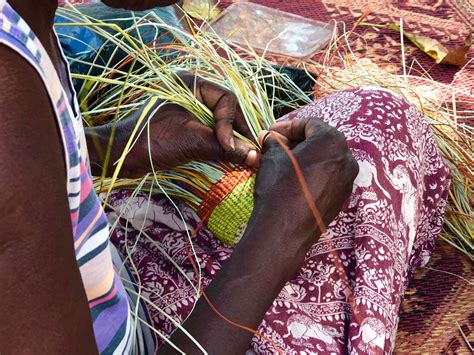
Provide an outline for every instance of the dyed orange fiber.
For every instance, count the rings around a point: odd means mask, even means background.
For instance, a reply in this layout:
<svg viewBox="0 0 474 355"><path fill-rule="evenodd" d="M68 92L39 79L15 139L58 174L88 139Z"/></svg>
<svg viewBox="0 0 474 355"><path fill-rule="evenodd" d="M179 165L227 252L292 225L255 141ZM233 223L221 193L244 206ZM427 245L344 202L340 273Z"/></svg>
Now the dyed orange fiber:
<svg viewBox="0 0 474 355"><path fill-rule="evenodd" d="M202 202L197 211L198 215L203 221L207 221L215 208L234 190L237 185L249 179L254 173L254 171L250 169L239 167L237 167L228 172L215 184L212 187L206 194L202 200Z"/></svg>

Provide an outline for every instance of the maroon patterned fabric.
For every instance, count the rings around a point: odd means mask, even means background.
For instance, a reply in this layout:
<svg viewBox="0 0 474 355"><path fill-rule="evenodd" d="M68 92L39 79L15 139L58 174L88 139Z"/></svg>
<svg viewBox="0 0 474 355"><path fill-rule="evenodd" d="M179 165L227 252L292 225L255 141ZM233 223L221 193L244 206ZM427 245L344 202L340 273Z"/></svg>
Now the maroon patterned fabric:
<svg viewBox="0 0 474 355"><path fill-rule="evenodd" d="M331 224L327 233L311 248L299 273L287 283L265 316L258 330L270 338L286 353L349 353L354 354L389 353L393 350L402 296L414 269L428 262L437 236L442 228L444 208L449 187L449 172L439 153L430 130L421 113L391 92L373 87L339 92L318 100L286 117L292 119L313 116L319 117L344 133L351 149L360 166L360 172L355 182L352 196L341 213ZM196 300L195 275L186 254L188 237L178 211L183 215L188 227L194 229L198 223L197 217L190 209L180 204L174 206L161 196L149 196L143 192L133 198L130 192L122 191L112 194L109 217L113 222L120 214L121 218L112 239L123 255L130 255L137 281L143 288L143 294L155 305L180 323L188 316ZM204 230L192 240L201 270L200 280L207 285L233 251L223 246ZM176 328L162 313L150 306L150 312L155 328L168 335ZM274 353L275 349L260 339L254 338L250 347L257 353ZM355 309L348 302L348 297L352 294L355 300ZM170 259L184 269L181 274Z"/></svg>

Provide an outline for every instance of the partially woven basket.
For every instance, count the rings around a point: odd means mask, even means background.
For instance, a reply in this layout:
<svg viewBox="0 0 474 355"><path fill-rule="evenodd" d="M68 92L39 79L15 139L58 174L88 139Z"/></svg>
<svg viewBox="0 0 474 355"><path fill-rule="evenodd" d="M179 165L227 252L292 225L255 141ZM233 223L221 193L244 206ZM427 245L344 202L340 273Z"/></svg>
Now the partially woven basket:
<svg viewBox="0 0 474 355"><path fill-rule="evenodd" d="M237 167L228 172L206 193L197 211L200 218L207 223L208 228L220 241L229 246L234 246L239 242L243 235L254 207L253 196L255 181L255 173L253 170Z"/></svg>

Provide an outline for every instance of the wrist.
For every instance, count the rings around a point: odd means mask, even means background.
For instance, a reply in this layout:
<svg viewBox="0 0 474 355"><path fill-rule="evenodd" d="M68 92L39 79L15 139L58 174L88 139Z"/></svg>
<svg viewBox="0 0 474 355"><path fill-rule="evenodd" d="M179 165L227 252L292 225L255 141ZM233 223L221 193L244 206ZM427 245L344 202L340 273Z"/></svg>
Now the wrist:
<svg viewBox="0 0 474 355"><path fill-rule="evenodd" d="M305 199L299 196L295 196L290 200L281 200L268 203L268 200L262 201L255 201L255 206L247 227L248 231L265 229L266 233L253 233L259 234L268 239L269 237L276 242L281 241L279 244L284 248L291 248L291 251L298 252L302 249L308 250L317 240L320 237L321 233ZM282 206L280 208L274 206Z"/></svg>
<svg viewBox="0 0 474 355"><path fill-rule="evenodd" d="M243 258L250 269L254 267L259 268L266 264L266 267L272 268L276 275L282 276L284 283L297 271L303 262L307 252L316 240L317 235L315 231L308 232L308 228L303 228L290 212L278 214L274 209L268 214L268 209L264 210L256 207L249 222L244 235L233 253L237 255L242 254Z"/></svg>

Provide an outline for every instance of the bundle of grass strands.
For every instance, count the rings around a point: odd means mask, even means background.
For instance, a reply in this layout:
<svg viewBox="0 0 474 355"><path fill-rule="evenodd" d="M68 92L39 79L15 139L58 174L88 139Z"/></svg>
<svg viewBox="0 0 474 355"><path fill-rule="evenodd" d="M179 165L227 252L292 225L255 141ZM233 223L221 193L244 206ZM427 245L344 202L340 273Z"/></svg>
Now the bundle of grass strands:
<svg viewBox="0 0 474 355"><path fill-rule="evenodd" d="M294 109L310 101L308 94L302 91L289 76L252 51L235 50L210 30L190 24L194 31L190 33L165 24L152 12L138 19L132 12L134 26L126 29L91 18L72 8L61 11L61 16L71 21L61 26L85 26L105 39L104 48L110 42L114 43L121 54L119 59L111 57L108 61L111 65L98 64L102 51L97 52L97 59L88 64L89 73L73 74L74 79L83 81L79 94L80 105L87 124L91 126L112 122L126 118L135 110L145 105L145 108L122 156L118 161L112 178L101 177L95 181L98 192L109 192L115 188L134 188L138 186L145 190L152 188L159 192L179 198L193 208L215 236L229 246L233 246L240 240L253 209L253 190L255 179L255 171L223 162L194 162L166 171L154 171L152 159L150 162L150 174L143 179L131 180L117 179L122 164L138 135L147 133L137 128L145 121L152 107L158 102L177 104L185 108L204 124L212 128L215 122L211 111L198 100L190 89L182 83L178 74L184 70L226 88L236 95L246 121L253 137L253 142L235 132L235 136L256 145L259 133L275 122L275 112L284 109ZM153 45L155 41L143 43L138 29L144 26L152 26L170 34L176 39L165 46L168 51L177 55L160 55L160 46Z"/></svg>
<svg viewBox="0 0 474 355"><path fill-rule="evenodd" d="M139 37L131 35L133 28L124 30L83 15L71 8L63 13L77 25L86 26L113 43L128 55L113 66L89 63L95 70L94 74L75 74L74 78L84 80L79 98L87 124L94 125L122 119L152 98L158 98L166 102L179 104L191 112L204 124L213 127L214 123L212 113L194 97L193 93L177 80L175 74L185 70L228 89L236 94L248 125L256 141L260 131L269 127L275 120L274 111L278 108L295 109L309 101L308 95L262 55L248 49L232 47L212 32L194 24L188 19L191 29L190 33L166 25L157 18L134 18L134 27L153 26L168 31L176 40L166 48L179 54L173 58L163 58L157 52L158 47L151 43L143 43ZM290 63L318 76L314 89L317 96L353 87L375 85L389 89L399 94L423 112L432 128L440 148L452 171L452 183L443 239L473 259L474 238L473 233L472 189L473 185L472 128L459 123L461 119L473 119L474 111L459 111L464 92L460 89L436 82L427 75L391 74L351 52L349 36L355 36L351 30L339 36L335 35L321 62L292 61L288 58L277 58L279 62ZM253 208L253 190L255 175L253 171L222 162L195 162L167 171L154 171L151 164L151 173L142 179L132 180L118 180L117 176L126 154L139 133L137 128L132 135L123 155L116 163L116 168L112 178L101 177L96 180L97 192L111 191L116 188L132 188L151 189L182 199L197 212L217 238L229 245L235 245L241 236ZM284 99L279 99L277 93L284 93ZM139 121L145 120L144 114Z"/></svg>

